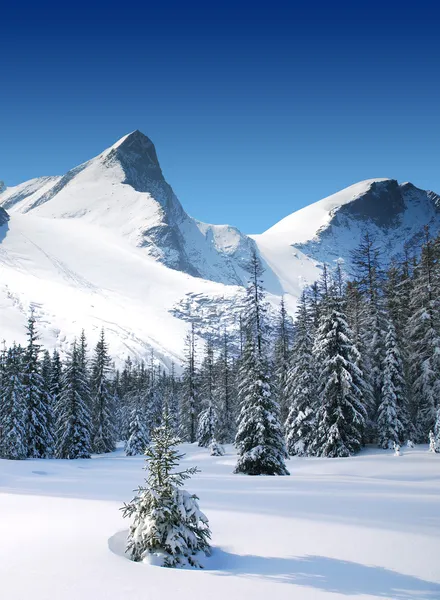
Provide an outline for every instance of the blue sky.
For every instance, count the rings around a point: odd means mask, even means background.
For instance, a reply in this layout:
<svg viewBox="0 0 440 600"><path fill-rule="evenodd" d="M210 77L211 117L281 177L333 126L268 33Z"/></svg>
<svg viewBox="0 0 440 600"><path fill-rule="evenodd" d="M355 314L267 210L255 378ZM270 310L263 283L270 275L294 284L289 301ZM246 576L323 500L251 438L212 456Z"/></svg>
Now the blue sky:
<svg viewBox="0 0 440 600"><path fill-rule="evenodd" d="M41 175L62 173L93 156L130 131L140 129L154 141L165 176L190 214L207 222L234 224L249 233L261 232L291 212L364 178L390 177L440 192L440 52L434 4L419 2L409 10L398 3L315 3L308 6L272 1L260 9L256 3L231 3L227 0L221 3L161 2L159 6L132 3L106 4L105 9L80 2L52 7L43 2L3 8L0 41L0 178L10 185Z"/></svg>

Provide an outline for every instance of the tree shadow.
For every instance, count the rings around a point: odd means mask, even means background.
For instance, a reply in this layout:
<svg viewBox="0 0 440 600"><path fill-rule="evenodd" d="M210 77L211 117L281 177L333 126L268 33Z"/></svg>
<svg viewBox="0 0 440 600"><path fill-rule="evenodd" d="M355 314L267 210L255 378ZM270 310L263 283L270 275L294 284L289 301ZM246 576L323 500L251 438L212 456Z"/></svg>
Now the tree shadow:
<svg viewBox="0 0 440 600"><path fill-rule="evenodd" d="M440 600L440 584L375 566L370 566L329 557L312 555L300 557L283 558L233 554L219 548L214 548L212 557L205 562L206 569L223 576L237 576L261 578L283 583L314 588L319 590L351 596L365 594L395 600Z"/></svg>
<svg viewBox="0 0 440 600"><path fill-rule="evenodd" d="M322 556L312 555L285 558L235 554L214 546L211 556L204 561L205 570L219 576L233 576L264 579L280 583L297 585L349 596L362 595L369 595L387 599L402 600L440 600L440 584L376 566L370 566L348 561ZM109 550L126 559L125 549L128 529L114 534L108 541Z"/></svg>

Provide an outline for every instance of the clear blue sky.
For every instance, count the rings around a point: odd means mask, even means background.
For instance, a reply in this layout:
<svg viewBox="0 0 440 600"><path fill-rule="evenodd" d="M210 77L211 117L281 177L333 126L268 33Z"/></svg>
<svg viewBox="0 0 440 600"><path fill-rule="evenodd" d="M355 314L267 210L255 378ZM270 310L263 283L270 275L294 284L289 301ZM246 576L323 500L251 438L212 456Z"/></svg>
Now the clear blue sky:
<svg viewBox="0 0 440 600"><path fill-rule="evenodd" d="M310 3L310 7L294 3L266 2L263 8L253 3L160 2L160 6L130 2L94 7L82 2L57 4L53 8L43 2L2 7L0 39L0 176L9 186L40 175L60 174L95 155L128 132L138 128L154 141L165 176L189 213L201 220L216 223L230 222L248 233L260 232L293 211L357 181L374 177L390 177L440 192L440 46L435 4L420 1L405 9L401 3Z"/></svg>

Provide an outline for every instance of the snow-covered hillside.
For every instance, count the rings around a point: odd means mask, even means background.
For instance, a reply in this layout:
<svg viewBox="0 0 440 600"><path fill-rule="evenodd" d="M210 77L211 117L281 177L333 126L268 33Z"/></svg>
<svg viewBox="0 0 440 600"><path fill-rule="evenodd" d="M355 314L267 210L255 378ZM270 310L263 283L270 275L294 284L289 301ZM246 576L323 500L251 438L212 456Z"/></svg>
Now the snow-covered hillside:
<svg viewBox="0 0 440 600"><path fill-rule="evenodd" d="M1 293L0 298L1 334L7 340L24 341L24 325L31 305L35 307L42 341L49 347L57 346L62 350L84 327L95 342L102 325L106 328L112 353L115 357L124 357L128 354L146 357L151 349L168 366L171 360L180 361L187 324L169 312L187 295L195 293L221 302L230 297L233 301L237 296L238 288L200 279L166 267L126 240L90 223L81 223L68 219L52 219L36 217L32 214L12 214L8 223L0 228Z"/></svg>
<svg viewBox="0 0 440 600"><path fill-rule="evenodd" d="M8 342L23 340L23 327L30 305L36 307L40 331L46 345L64 347L83 327L89 330L92 344L102 324L108 331L113 355L119 357L131 354L146 356L151 348L165 364L180 360L189 313L210 316L217 329L240 304L243 285L248 277L244 268L256 244L266 268L264 282L274 304L285 294L287 307L292 313L303 287L319 277L321 263L342 256L347 260L366 228L373 233L389 257L402 251L404 243L416 241L423 226L429 223L434 234L440 230L440 198L436 194L388 179L370 180L357 184L288 216L261 235L247 236L232 226L201 223L187 214L163 176L153 143L139 131L135 131L92 159L61 176L43 177L12 187L0 188L0 282L0 332Z"/></svg>
<svg viewBox="0 0 440 600"><path fill-rule="evenodd" d="M393 179L373 179L361 182L297 211L283 219L261 235L255 238L263 254L269 261L272 254L288 247L300 251L309 257L320 262L331 262L340 257L350 262L350 251L357 247L364 232L369 230L387 260L403 253L405 244L410 248L418 244L424 225L429 225L433 236L440 232L440 198L437 194L419 189L410 183L399 184Z"/></svg>
<svg viewBox="0 0 440 600"><path fill-rule="evenodd" d="M403 450L402 456L396 458L391 451L369 449L354 458L339 459L293 458L288 461L291 477L251 477L232 474L236 458L230 446L225 457L211 457L206 449L185 443L181 449L188 453L182 467L196 465L203 471L188 482L185 488L199 496L201 507L211 522L213 555L205 561L205 570L167 569L130 561L122 555L128 524L122 517L120 507L132 498L132 490L140 484L144 475L142 457L124 457L120 451L86 460L52 460L0 461L0 575L2 598L9 600L79 600L151 600L156 599L211 600L335 600L349 599L436 600L440 598L440 520L438 501L440 492L439 455L428 453L426 446Z"/></svg>

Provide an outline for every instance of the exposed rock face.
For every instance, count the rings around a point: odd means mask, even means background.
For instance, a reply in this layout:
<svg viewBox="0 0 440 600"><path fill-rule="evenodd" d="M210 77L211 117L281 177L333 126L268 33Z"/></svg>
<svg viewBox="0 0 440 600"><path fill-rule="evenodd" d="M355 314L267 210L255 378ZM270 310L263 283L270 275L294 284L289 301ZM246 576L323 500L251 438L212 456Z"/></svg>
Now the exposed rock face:
<svg viewBox="0 0 440 600"><path fill-rule="evenodd" d="M9 216L7 212L1 206L0 208L0 227L9 221Z"/></svg>
<svg viewBox="0 0 440 600"><path fill-rule="evenodd" d="M331 209L329 220L310 241L293 245L307 255L317 260L329 262L339 257L343 258L349 263L351 250L357 246L363 233L368 230L373 236L384 254L384 258L390 259L402 253L405 247L414 247L419 243L424 226L429 225L434 236L440 231L440 197L435 193L422 190L409 183L399 184L395 179L373 182L365 192L351 201Z"/></svg>

